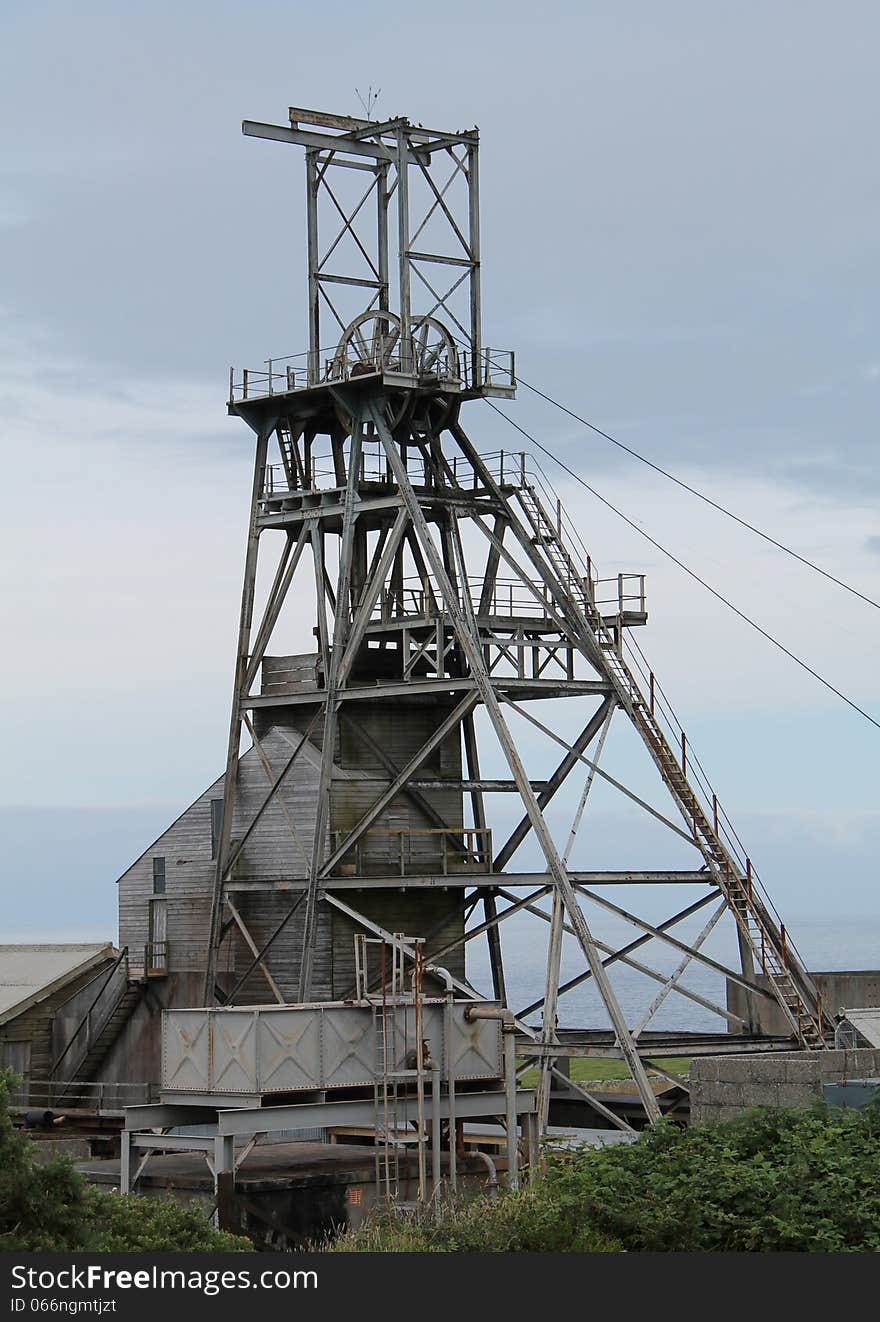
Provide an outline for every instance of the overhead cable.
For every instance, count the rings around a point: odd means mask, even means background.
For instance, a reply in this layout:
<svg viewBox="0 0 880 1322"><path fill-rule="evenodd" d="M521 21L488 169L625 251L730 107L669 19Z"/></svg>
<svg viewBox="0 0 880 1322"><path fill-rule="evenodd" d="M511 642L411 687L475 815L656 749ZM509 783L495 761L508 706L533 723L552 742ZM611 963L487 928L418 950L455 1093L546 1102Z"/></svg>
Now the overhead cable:
<svg viewBox="0 0 880 1322"><path fill-rule="evenodd" d="M738 617L832 693L880 731L880 722L839 689L722 594L666 547L659 542L610 501L603 496L573 469L522 427L487 397L484 401L501 417L535 447L554 462L598 500Z"/></svg>
<svg viewBox="0 0 880 1322"><path fill-rule="evenodd" d="M823 577L874 608L880 610L880 602L862 592L739 515L612 435L518 375L517 383L526 387L530 391L596 434L714 509Z"/></svg>

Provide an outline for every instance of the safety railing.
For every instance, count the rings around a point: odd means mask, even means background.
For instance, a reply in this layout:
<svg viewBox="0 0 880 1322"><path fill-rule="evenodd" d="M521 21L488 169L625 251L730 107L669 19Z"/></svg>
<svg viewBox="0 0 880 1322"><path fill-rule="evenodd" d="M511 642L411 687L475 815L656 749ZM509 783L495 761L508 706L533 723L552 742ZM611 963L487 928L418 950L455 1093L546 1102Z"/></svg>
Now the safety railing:
<svg viewBox="0 0 880 1322"><path fill-rule="evenodd" d="M235 367L230 367L229 384L229 403L286 393L305 388L308 384L307 368L297 367L288 362L269 359L262 369L240 369L237 375Z"/></svg>
<svg viewBox="0 0 880 1322"><path fill-rule="evenodd" d="M316 454L308 453L302 457L304 473L294 475L282 461L266 464L261 491L264 497L282 497L292 492L300 494L311 491L342 490L346 484L348 455L344 452L341 459L329 452L323 451ZM469 461L460 454L449 455L439 472L427 473L424 457L410 446L405 457L409 478L417 490L427 488L429 480L434 490L440 484L460 490L477 493L483 490L482 478ZM529 485L536 476L528 462L531 457L524 452L500 450L482 454L481 458L493 479L507 490ZM368 438L363 441L360 462L359 482L394 486L395 480L381 443Z"/></svg>
<svg viewBox="0 0 880 1322"><path fill-rule="evenodd" d="M169 943L165 941L154 941L146 943L144 955L144 972L147 977L165 976L169 970Z"/></svg>
<svg viewBox="0 0 880 1322"><path fill-rule="evenodd" d="M65 1061L70 1073L75 1073L84 1060L102 1032L126 991L129 979L128 947L124 947L112 965L103 977L96 993L65 1042L52 1061L51 1072L54 1077Z"/></svg>
<svg viewBox="0 0 880 1322"><path fill-rule="evenodd" d="M468 354L471 368L470 383L477 388L499 388L512 392L516 389L515 356L513 351L485 348L478 351L470 350Z"/></svg>
<svg viewBox="0 0 880 1322"><path fill-rule="evenodd" d="M443 341L423 345L419 342L414 348L413 367L404 375L426 383L437 382L450 388L485 388L513 392L516 386L515 356L512 351L484 348L477 351L468 348L461 357ZM231 367L229 371L229 404L307 389L310 384L305 353L291 355L268 358L259 369ZM381 371L393 375L404 373L399 354L375 363L354 353L349 355L333 350L333 356L324 358L322 382L348 381ZM332 351L318 350L319 355Z"/></svg>
<svg viewBox="0 0 880 1322"><path fill-rule="evenodd" d="M677 752L678 762L715 834L745 879L748 892L756 894L780 931L783 948L805 969L805 964L731 820L719 801L719 797L665 692L661 688L643 651L628 631L620 631L619 639L605 628L605 646L618 649L628 672L628 681L633 687L633 698L642 703L672 749ZM578 527L569 516L551 481L534 456L528 455L526 463L532 485L539 492L558 527L558 535L575 567L576 575L590 575L594 568Z"/></svg>
<svg viewBox="0 0 880 1322"><path fill-rule="evenodd" d="M405 374L426 382L435 381L447 386L459 386L461 382L460 368L457 353L449 351L442 340L423 345L419 343L415 348L412 369L407 372L399 355L365 361L355 351L351 355L338 353L325 362L325 381L348 381L367 375L373 375L382 372L392 375Z"/></svg>
<svg viewBox="0 0 880 1322"><path fill-rule="evenodd" d="M519 578L497 578L487 599L483 595L484 579L478 576L468 578L468 595L472 609L478 617L493 616L507 619L548 620L556 613L553 594L541 580L529 580L528 584ZM371 620L384 622L411 619L437 619L446 614L441 591L433 576L429 574L425 577L406 576L402 583L385 589L374 606ZM645 575L641 573L621 573L613 577L581 581L575 585L582 600L610 618L646 615ZM465 598L459 592L458 605L465 605Z"/></svg>
<svg viewBox="0 0 880 1322"><path fill-rule="evenodd" d="M126 1106L150 1103L158 1099L158 1087L148 1083L129 1083L110 1081L86 1081L71 1079L23 1078L14 1082L10 1092L10 1105L15 1109L32 1108L38 1111L62 1105L64 1110L82 1110L107 1114L120 1114Z"/></svg>
<svg viewBox="0 0 880 1322"><path fill-rule="evenodd" d="M453 873L490 871L493 854L491 828L451 826L435 828L369 828L352 846L338 863L335 872L340 876L398 875L408 876L430 873L445 875ZM348 833L340 829L331 833L334 852L342 845Z"/></svg>

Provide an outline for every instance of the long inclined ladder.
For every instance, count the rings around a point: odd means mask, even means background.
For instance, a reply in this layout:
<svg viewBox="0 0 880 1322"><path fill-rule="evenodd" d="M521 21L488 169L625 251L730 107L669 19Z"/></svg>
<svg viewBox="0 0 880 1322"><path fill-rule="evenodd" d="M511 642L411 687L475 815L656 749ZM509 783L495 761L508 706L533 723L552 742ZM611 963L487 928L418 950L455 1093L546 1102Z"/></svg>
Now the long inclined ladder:
<svg viewBox="0 0 880 1322"><path fill-rule="evenodd" d="M541 549L564 591L567 605L580 629L594 637L606 670L620 702L638 730L682 814L754 957L766 976L785 1017L804 1047L821 1050L826 1046L820 998L809 976L786 945L783 933L756 894L750 875L744 875L721 839L714 822L710 820L634 676L622 656L622 626L616 641L595 603L590 582L585 581L562 540L560 532L532 486L524 484L517 488L517 496L533 533L532 542Z"/></svg>

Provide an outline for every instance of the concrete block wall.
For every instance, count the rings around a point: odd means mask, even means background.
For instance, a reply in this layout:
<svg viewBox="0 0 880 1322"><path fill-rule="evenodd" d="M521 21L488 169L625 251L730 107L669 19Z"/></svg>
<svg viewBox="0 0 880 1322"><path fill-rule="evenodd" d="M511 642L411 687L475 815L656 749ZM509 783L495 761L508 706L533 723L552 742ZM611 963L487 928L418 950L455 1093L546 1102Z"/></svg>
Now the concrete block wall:
<svg viewBox="0 0 880 1322"><path fill-rule="evenodd" d="M805 1108L822 1099L823 1084L880 1075L880 1049L861 1048L810 1052L769 1053L758 1055L725 1056L694 1058L689 1071L691 1125L711 1124L732 1118L744 1110L753 1107Z"/></svg>

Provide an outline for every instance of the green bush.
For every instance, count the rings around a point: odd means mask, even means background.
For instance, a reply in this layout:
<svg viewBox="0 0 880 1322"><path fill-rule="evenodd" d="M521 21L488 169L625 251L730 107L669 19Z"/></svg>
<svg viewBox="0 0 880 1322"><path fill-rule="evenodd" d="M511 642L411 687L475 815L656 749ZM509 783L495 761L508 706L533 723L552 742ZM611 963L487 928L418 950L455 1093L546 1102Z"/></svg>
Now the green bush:
<svg viewBox="0 0 880 1322"><path fill-rule="evenodd" d="M68 1157L56 1156L43 1164L35 1159L34 1144L29 1135L14 1128L9 1112L9 1093L13 1075L0 1071L0 1251L247 1251L253 1247L248 1240L214 1230L197 1208L184 1208L170 1200L121 1196L90 1186Z"/></svg>
<svg viewBox="0 0 880 1322"><path fill-rule="evenodd" d="M546 1194L560 1210L618 1238L629 1250L678 1251L859 1251L880 1249L880 1106L876 1104L861 1112L819 1106L807 1111L755 1110L720 1126L682 1131L665 1122L636 1142L572 1158L558 1156L551 1161L546 1178Z"/></svg>
<svg viewBox="0 0 880 1322"><path fill-rule="evenodd" d="M880 1251L880 1103L859 1112L817 1106L809 1111L753 1111L717 1127L682 1130L665 1121L633 1143L572 1152L548 1146L545 1174L523 1192L483 1198L446 1210L437 1222L427 1213L415 1218L377 1219L336 1241L334 1251L729 1251Z"/></svg>

